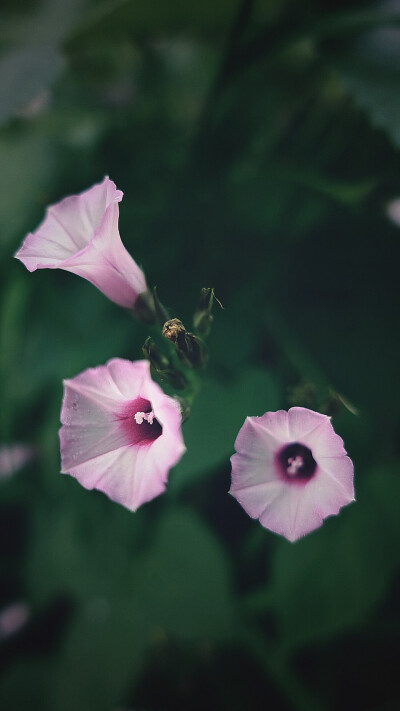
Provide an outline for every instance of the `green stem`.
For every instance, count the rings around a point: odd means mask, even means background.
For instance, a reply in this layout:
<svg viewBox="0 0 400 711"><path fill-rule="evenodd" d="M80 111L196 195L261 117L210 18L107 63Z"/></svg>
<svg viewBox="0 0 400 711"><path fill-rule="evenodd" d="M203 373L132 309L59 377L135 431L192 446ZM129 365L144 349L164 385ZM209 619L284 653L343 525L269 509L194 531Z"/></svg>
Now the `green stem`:
<svg viewBox="0 0 400 711"><path fill-rule="evenodd" d="M279 649L274 648L272 644L263 637L255 627L251 627L247 620L246 624L238 628L237 632L241 644L246 647L271 679L275 682L289 702L296 711L322 711L323 707L319 700L314 696L304 684L302 679L293 671L288 662L286 655L282 654Z"/></svg>

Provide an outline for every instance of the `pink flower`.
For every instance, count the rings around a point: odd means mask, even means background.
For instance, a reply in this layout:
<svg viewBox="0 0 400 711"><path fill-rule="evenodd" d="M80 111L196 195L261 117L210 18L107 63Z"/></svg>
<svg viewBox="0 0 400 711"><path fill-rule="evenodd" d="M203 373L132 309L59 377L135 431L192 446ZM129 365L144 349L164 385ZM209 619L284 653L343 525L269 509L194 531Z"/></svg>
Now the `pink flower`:
<svg viewBox="0 0 400 711"><path fill-rule="evenodd" d="M39 268L60 268L86 278L108 297L121 306L132 309L139 294L146 292L147 287L144 274L122 244L118 228L119 209L118 204L121 200L123 193L117 189L113 181L106 176L103 181L78 195L67 197L60 202L47 208L45 219L36 231L27 235L21 247L15 256L32 272Z"/></svg>
<svg viewBox="0 0 400 711"><path fill-rule="evenodd" d="M397 197L388 202L386 206L386 214L389 219L392 223L398 227L400 226L400 198Z"/></svg>
<svg viewBox="0 0 400 711"><path fill-rule="evenodd" d="M151 379L149 361L132 362L116 358L109 361L106 365L88 369L74 378L64 381L65 390L61 414L60 440L62 472L71 474L87 489L97 489L103 492L111 499L134 511L143 503L152 499L164 491L169 470L178 462L185 450L181 429L181 419L180 408L174 399L164 394L160 387Z"/></svg>
<svg viewBox="0 0 400 711"><path fill-rule="evenodd" d="M334 431L329 417L302 407L293 407L288 411L268 412L260 417L248 417L238 434L235 444L236 453L232 457L232 485L230 491L252 518L258 518L263 526L294 541L320 526L325 517L338 513L341 507L354 500L353 465L344 448L342 440Z"/></svg>
<svg viewBox="0 0 400 711"><path fill-rule="evenodd" d="M0 445L0 481L10 478L27 464L35 458L35 451L31 446L23 444L12 444L10 445Z"/></svg>
<svg viewBox="0 0 400 711"><path fill-rule="evenodd" d="M30 608L25 602L15 602L10 604L6 607L0 610L0 640L10 637L20 631L27 623L31 614Z"/></svg>

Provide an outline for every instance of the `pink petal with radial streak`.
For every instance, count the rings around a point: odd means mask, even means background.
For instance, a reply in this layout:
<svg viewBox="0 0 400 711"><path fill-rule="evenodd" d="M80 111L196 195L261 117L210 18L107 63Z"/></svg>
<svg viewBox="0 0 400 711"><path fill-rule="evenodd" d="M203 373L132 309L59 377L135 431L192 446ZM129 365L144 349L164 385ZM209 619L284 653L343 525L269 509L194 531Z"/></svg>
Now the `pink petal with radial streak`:
<svg viewBox="0 0 400 711"><path fill-rule="evenodd" d="M283 410L275 412L266 412L262 417L255 418L260 426L279 442L287 442L289 435L288 413Z"/></svg>
<svg viewBox="0 0 400 711"><path fill-rule="evenodd" d="M267 507L260 517L260 523L265 527L285 537L291 542L293 542L321 526L323 519L321 515L315 506L314 501L306 486L302 487L289 487Z"/></svg>
<svg viewBox="0 0 400 711"><path fill-rule="evenodd" d="M330 425L330 418L320 413L301 407L291 407L288 412L289 436L292 442L303 441L306 436L314 431L319 427L324 424Z"/></svg>

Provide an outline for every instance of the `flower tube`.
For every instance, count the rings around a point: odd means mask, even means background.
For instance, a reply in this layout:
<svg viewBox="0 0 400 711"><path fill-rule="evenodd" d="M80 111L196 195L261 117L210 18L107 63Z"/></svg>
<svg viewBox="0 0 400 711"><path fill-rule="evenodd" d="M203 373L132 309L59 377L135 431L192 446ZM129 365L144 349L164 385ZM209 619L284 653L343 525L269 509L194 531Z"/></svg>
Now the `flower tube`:
<svg viewBox="0 0 400 711"><path fill-rule="evenodd" d="M62 269L84 277L118 305L133 310L139 295L148 291L144 274L122 244L118 229L119 209L118 204L122 199L123 193L117 189L113 181L106 176L103 181L78 195L68 197L47 208L45 219L35 232L28 234L15 256L32 272L39 268Z"/></svg>

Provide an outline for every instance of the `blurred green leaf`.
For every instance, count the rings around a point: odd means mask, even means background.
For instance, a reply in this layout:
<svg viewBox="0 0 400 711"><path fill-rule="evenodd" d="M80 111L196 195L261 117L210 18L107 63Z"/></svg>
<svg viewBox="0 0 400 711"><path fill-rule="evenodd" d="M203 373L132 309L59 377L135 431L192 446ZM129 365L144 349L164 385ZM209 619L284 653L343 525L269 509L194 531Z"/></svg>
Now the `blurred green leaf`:
<svg viewBox="0 0 400 711"><path fill-rule="evenodd" d="M226 29L237 6L236 0L221 0L217 5L210 0L206 0L199 4L189 4L179 0L172 0L166 4L163 0L149 0L145 3L130 2L126 0L106 0L100 8L92 12L82 26L82 31L95 27L98 23L110 28L111 32L117 28L122 29L126 32L133 32L136 37L140 37L144 35L158 36L162 33L189 31L194 27L198 31L210 33Z"/></svg>
<svg viewBox="0 0 400 711"><path fill-rule="evenodd" d="M42 45L38 47L25 47L11 50L2 56L0 64L0 123L6 121L15 115L17 111L23 108L30 102L38 97L42 92L53 84L65 67L64 59L56 47Z"/></svg>
<svg viewBox="0 0 400 711"><path fill-rule="evenodd" d="M23 659L9 669L7 673L2 676L0 687L0 706L8 711L20 711L27 708L36 709L41 709L41 711L52 711L51 702L51 694L53 686L54 673L57 669L57 662L39 657L33 660L31 659Z"/></svg>
<svg viewBox="0 0 400 711"><path fill-rule="evenodd" d="M139 551L144 521L142 513L133 515L97 494L77 490L73 493L80 506L73 509L54 510L53 515L37 523L38 535L33 543L29 564L33 598L42 604L51 595L72 595L79 603L58 668L53 671L52 711L66 711L72 706L78 711L96 711L110 709L123 698L124 690L133 683L143 663L150 643L161 636L171 634L187 639L221 639L230 635L233 622L233 609L227 561L215 538L201 521L188 511L176 509L167 513L161 520L154 533L154 538L146 551Z"/></svg>
<svg viewBox="0 0 400 711"><path fill-rule="evenodd" d="M54 146L49 138L33 130L26 130L10 135L5 133L0 136L0 164L8 168L0 172L0 256L6 255L10 260L13 255L9 252L19 238L22 242L24 230L28 228L28 221L35 208L44 208L45 195L53 173L56 158Z"/></svg>
<svg viewBox="0 0 400 711"><path fill-rule="evenodd" d="M78 22L82 12L89 6L89 0L68 0L68 4L63 0L40 0L40 2L28 0L25 7L19 7L14 3L12 12L7 12L7 8L1 6L0 11L0 17L3 37L12 45L36 46L52 44L53 46L60 45L65 38Z"/></svg>
<svg viewBox="0 0 400 711"><path fill-rule="evenodd" d="M51 698L50 711L68 711L72 708L77 711L109 711L121 703L127 691L135 682L144 662L146 649L149 639L149 632L145 622L131 600L105 600L100 597L94 599L77 614L67 638L62 659L52 676L50 690Z"/></svg>
<svg viewBox="0 0 400 711"><path fill-rule="evenodd" d="M396 147L400 146L400 98L398 90L400 78L400 29L385 29L368 33L353 43L345 45L343 49L330 54L333 64L342 80L344 86L354 98L356 104L365 110L372 125L385 131Z"/></svg>
<svg viewBox="0 0 400 711"><path fill-rule="evenodd" d="M227 559L210 530L189 511L176 509L168 514L162 521L157 534L157 543L141 565L139 574L140 582L139 586L140 596L139 608L146 612L153 624L157 624L168 631L186 638L194 637L216 639L228 636L232 630L233 610Z"/></svg>
<svg viewBox="0 0 400 711"><path fill-rule="evenodd" d="M248 415L261 415L267 410L277 409L279 402L279 391L272 374L267 371L254 369L249 370L238 379L226 383L215 381L205 381L202 389L194 404L188 421L184 426L183 431L187 452L172 473L170 487L172 491L177 490L210 473L211 470L223 462L227 463L234 450L234 443L239 430Z"/></svg>
<svg viewBox="0 0 400 711"><path fill-rule="evenodd" d="M24 279L20 278L13 281L8 282L4 290L3 299L0 305L0 378L2 398L2 407L0 416L1 430L1 436L7 438L14 412L15 404L15 389L19 376L19 355L21 351L21 344L23 328L22 324L25 320L29 294L29 286Z"/></svg>
<svg viewBox="0 0 400 711"><path fill-rule="evenodd" d="M382 599L399 564L397 551L400 540L400 521L396 504L400 495L400 480L398 468L388 469L379 469L367 476L361 484L357 502L342 511L340 515L325 522L322 528L295 544L279 540L272 567L271 587L266 592L266 599L277 616L278 630L283 648L287 650L335 636L358 626Z"/></svg>
<svg viewBox="0 0 400 711"><path fill-rule="evenodd" d="M215 538L201 521L187 511L178 509L171 511L161 520L151 547L144 553L138 552L144 523L143 514L132 514L95 493L91 494L77 488L77 484L62 477L65 486L73 486L77 490L72 492L76 500L80 499L79 508L56 510L51 519L38 521L38 534L32 548L29 566L33 598L41 603L51 594L70 594L86 602L100 597L111 602L119 595L132 602L132 616L138 611L150 627L161 626L171 632L188 637L218 637L227 633L231 620L230 595L227 564Z"/></svg>

